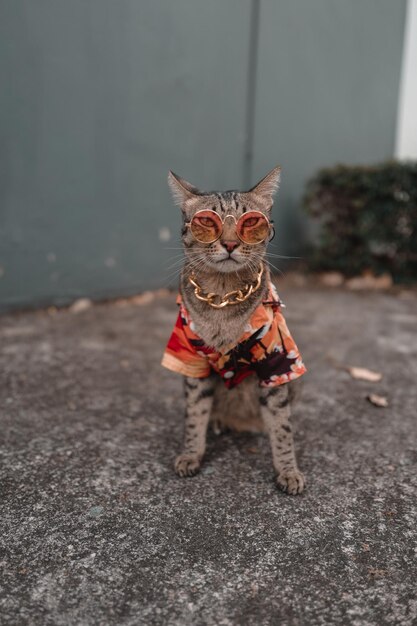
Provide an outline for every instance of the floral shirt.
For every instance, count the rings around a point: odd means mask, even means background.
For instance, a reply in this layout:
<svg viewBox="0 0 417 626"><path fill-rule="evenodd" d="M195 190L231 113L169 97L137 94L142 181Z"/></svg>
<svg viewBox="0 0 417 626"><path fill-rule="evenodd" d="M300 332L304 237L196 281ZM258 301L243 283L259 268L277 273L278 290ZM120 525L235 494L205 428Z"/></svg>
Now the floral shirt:
<svg viewBox="0 0 417 626"><path fill-rule="evenodd" d="M236 345L228 346L223 350L219 351L205 344L195 331L195 326L179 295L177 301L180 307L176 323L165 350L162 362L163 367L190 377L201 378L208 377L213 370L221 377L228 388L234 387L249 375L256 374L262 387L271 387L281 385L299 377L306 372L300 353L289 331L281 311L283 306L274 287L270 282L267 299L262 302L253 313L241 337Z"/></svg>

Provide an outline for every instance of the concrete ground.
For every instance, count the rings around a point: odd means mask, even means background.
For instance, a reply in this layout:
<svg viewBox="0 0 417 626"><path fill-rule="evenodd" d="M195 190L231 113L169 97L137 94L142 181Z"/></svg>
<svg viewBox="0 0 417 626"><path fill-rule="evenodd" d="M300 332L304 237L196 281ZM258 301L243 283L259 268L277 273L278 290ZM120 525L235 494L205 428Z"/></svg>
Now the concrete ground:
<svg viewBox="0 0 417 626"><path fill-rule="evenodd" d="M417 298L412 294L356 293L312 287L284 287L279 290L287 305L286 318L309 368L302 399L294 416L299 462L309 481L305 494L294 498L275 489L268 443L263 436L210 435L207 456L202 473L191 479L178 479L172 469L173 458L181 446L183 405L181 378L159 367L160 356L177 313L173 294L146 303L122 302L94 306L78 313L46 311L6 316L0 319L1 424L0 621L2 625L257 625L417 625L416 563L417 441ZM381 383L353 380L344 366L362 366L384 373ZM389 408L377 408L365 399L370 391L388 397Z"/></svg>

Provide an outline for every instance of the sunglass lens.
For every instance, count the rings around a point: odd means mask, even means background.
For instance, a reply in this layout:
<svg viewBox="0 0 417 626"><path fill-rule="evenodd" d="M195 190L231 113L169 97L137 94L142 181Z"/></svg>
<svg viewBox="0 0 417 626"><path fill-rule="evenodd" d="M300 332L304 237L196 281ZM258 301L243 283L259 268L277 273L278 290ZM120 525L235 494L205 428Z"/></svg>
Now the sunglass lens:
<svg viewBox="0 0 417 626"><path fill-rule="evenodd" d="M190 229L195 239L203 243L212 243L220 237L222 228L222 223L220 217L213 211L208 210L206 211L198 211L193 217L190 224Z"/></svg>
<svg viewBox="0 0 417 626"><path fill-rule="evenodd" d="M265 241L269 233L269 222L264 214L257 212L247 212L239 219L237 224L238 234L242 241L249 244L256 244Z"/></svg>

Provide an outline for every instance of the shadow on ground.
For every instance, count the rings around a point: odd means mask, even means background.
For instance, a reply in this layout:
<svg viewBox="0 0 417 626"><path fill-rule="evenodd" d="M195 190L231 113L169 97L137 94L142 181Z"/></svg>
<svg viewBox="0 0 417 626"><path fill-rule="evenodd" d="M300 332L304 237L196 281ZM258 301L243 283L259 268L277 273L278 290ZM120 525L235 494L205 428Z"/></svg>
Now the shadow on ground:
<svg viewBox="0 0 417 626"><path fill-rule="evenodd" d="M417 619L416 583L416 514L417 300L414 295L359 294L342 291L290 288L280 292L287 304L286 318L309 368L302 399L294 416L300 464L309 481L304 495L292 498L275 490L268 443L262 436L210 436L208 454L202 473L193 479L178 479L172 471L172 461L181 443L183 406L180 377L159 367L160 356L177 313L173 295L142 306L109 304L94 306L80 314L37 312L4 317L0 320L1 414L1 624L36 625L279 625L352 624L356 625L415 624ZM344 365L359 365L383 372L382 383L369 383L351 379ZM388 396L390 408L378 409L365 400L369 391Z"/></svg>

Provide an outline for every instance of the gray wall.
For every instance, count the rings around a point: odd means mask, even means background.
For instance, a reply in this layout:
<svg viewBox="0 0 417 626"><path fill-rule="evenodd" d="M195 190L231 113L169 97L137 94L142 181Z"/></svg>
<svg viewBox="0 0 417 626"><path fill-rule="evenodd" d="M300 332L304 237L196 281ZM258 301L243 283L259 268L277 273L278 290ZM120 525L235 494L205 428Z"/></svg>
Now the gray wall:
<svg viewBox="0 0 417 626"><path fill-rule="evenodd" d="M167 169L171 168L203 188L231 188L251 184L279 161L283 166L283 186L274 214L279 226L277 243L282 254L298 252L305 236L306 221L298 206L303 183L319 166L341 162L375 161L392 156L406 0L298 0L294 2L271 0L70 0L0 0L0 306L4 309L67 302L79 296L106 297L161 286L176 286L169 266L177 252L179 216L170 199L166 183Z"/></svg>
<svg viewBox="0 0 417 626"><path fill-rule="evenodd" d="M305 217L299 207L300 192L306 179L321 167L338 163L365 163L391 158L394 152L397 106L401 67L404 24L406 3L387 0L322 0L286 2L262 0L259 49L254 150L254 175L260 175L277 157L283 165L283 181L275 218L282 225L280 243L287 252L296 254L298 245L307 225Z"/></svg>

